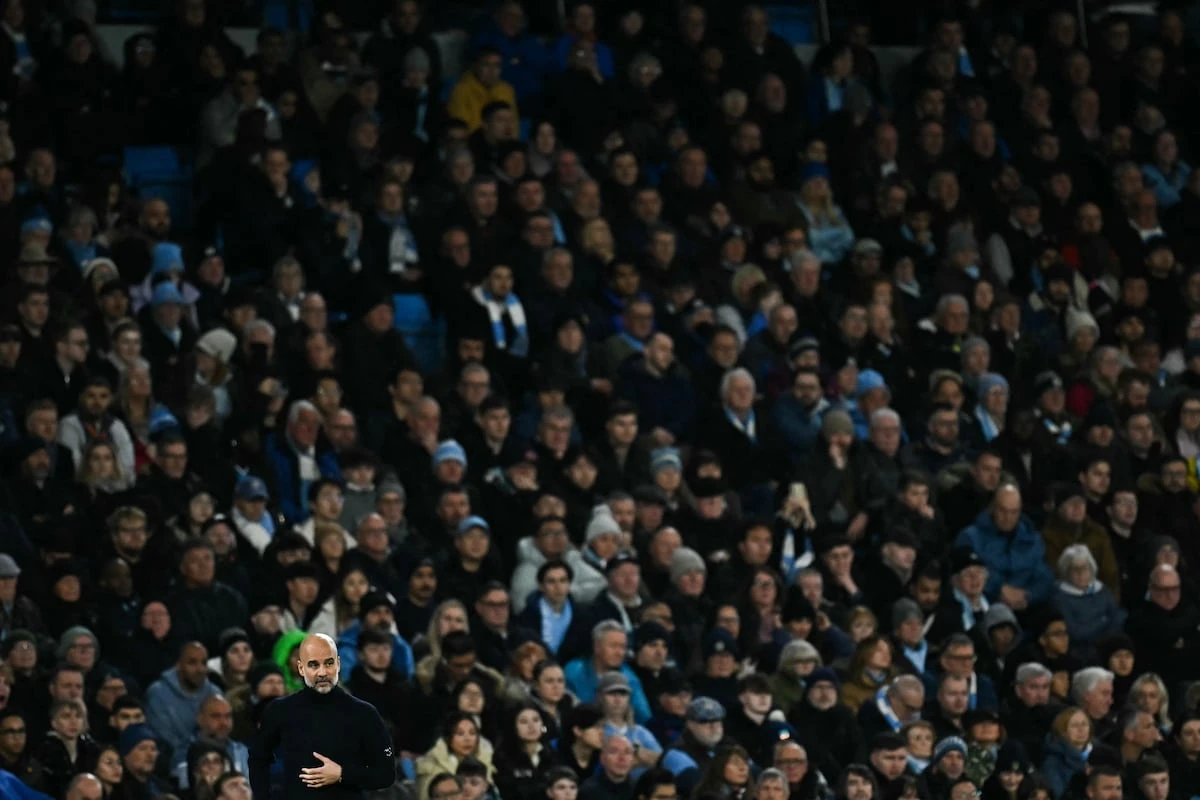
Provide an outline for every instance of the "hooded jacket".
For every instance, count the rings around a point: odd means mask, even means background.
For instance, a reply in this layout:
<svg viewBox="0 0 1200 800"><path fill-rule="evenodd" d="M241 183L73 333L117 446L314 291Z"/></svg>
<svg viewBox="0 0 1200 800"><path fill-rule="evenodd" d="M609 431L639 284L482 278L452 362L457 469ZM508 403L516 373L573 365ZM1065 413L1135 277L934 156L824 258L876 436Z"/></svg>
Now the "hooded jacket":
<svg viewBox="0 0 1200 800"><path fill-rule="evenodd" d="M170 746L175 753L183 753L191 740L196 727L196 718L202 704L209 696L220 693L218 687L206 677L202 685L193 692L188 692L180 681L177 668L168 669L147 691L145 705L146 721L157 735Z"/></svg>

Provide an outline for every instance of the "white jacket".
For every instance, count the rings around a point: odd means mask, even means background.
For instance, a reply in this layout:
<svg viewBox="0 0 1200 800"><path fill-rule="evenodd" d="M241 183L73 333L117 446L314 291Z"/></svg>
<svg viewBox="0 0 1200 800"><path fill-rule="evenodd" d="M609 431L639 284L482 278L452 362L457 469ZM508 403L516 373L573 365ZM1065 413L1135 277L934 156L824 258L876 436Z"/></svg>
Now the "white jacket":
<svg viewBox="0 0 1200 800"><path fill-rule="evenodd" d="M76 470L81 470L83 462L83 451L88 441L88 437L77 413L73 413L61 419L58 429L58 443L68 448L71 452ZM120 420L113 417L106 432L115 449L115 456L125 476L136 476L135 456L132 438L126 425Z"/></svg>
<svg viewBox="0 0 1200 800"><path fill-rule="evenodd" d="M525 608L529 596L538 589L536 575L538 570L546 560L534 543L533 537L524 537L518 542L518 563L512 577L510 593L514 614L519 614ZM588 604L606 588L607 582L605 575L585 560L581 552L573 548L565 553L563 560L574 573L570 594L576 604Z"/></svg>

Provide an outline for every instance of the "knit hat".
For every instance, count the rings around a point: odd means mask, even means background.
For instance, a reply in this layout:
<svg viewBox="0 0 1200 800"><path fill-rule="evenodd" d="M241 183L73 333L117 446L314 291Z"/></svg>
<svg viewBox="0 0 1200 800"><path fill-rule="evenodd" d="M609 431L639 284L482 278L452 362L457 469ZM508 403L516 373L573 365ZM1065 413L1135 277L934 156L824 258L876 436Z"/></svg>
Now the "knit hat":
<svg viewBox="0 0 1200 800"><path fill-rule="evenodd" d="M1073 498L1082 498L1087 500L1082 487L1079 483L1072 481L1061 481L1054 483L1051 487L1051 499L1055 508L1060 507Z"/></svg>
<svg viewBox="0 0 1200 800"><path fill-rule="evenodd" d="M154 245L152 252L152 264L150 274L155 275L173 272L183 273L185 271L182 250L178 244L167 242L161 242Z"/></svg>
<svg viewBox="0 0 1200 800"><path fill-rule="evenodd" d="M69 628L63 632L59 638L56 650L56 655L59 660L63 660L74 643L74 640L81 636L85 636L89 638L93 647L97 658L99 658L99 641L96 635L88 628L84 626L77 625Z"/></svg>
<svg viewBox="0 0 1200 800"><path fill-rule="evenodd" d="M823 666L816 669L808 676L806 683L809 689L819 683L831 683L836 689L840 690L840 681L836 673L832 668Z"/></svg>
<svg viewBox="0 0 1200 800"><path fill-rule="evenodd" d="M801 188L809 181L818 178L824 178L828 181L831 180L831 174L828 168L824 164L816 162L809 162L802 167L799 176L799 184Z"/></svg>
<svg viewBox="0 0 1200 800"><path fill-rule="evenodd" d="M155 734L147 724L140 723L128 726L119 736L119 748L120 754L123 758L144 741L156 741Z"/></svg>
<svg viewBox="0 0 1200 800"><path fill-rule="evenodd" d="M6 553L0 553L0 579L7 579L19 577L21 573L21 569L13 557Z"/></svg>
<svg viewBox="0 0 1200 800"><path fill-rule="evenodd" d="M978 336L970 336L964 340L960 347L960 351L964 358L977 349L986 349L990 351L990 346L986 340Z"/></svg>
<svg viewBox="0 0 1200 800"><path fill-rule="evenodd" d="M1084 329L1091 329L1094 335L1099 336L1099 326L1094 316L1087 311L1071 307L1066 311L1065 324L1066 337L1068 341L1073 340L1077 333Z"/></svg>
<svg viewBox="0 0 1200 800"><path fill-rule="evenodd" d="M672 584L676 584L682 578L690 572L697 571L707 574L707 566L702 556L693 549L684 546L676 549L671 559L669 568L670 580Z"/></svg>
<svg viewBox="0 0 1200 800"><path fill-rule="evenodd" d="M364 595L359 604L359 619L364 620L367 614L371 611L383 606L393 609L394 607L392 599L388 593L384 591L376 589L371 591Z"/></svg>
<svg viewBox="0 0 1200 800"><path fill-rule="evenodd" d="M183 305L184 301L177 287L169 281L165 281L156 285L151 298L151 306L156 308L163 305L170 304Z"/></svg>
<svg viewBox="0 0 1200 800"><path fill-rule="evenodd" d="M784 646L780 652L778 661L780 665L793 664L800 662L814 662L819 666L822 662L821 656L813 644L803 639L794 639Z"/></svg>
<svg viewBox="0 0 1200 800"><path fill-rule="evenodd" d="M924 615L920 607L914 599L903 597L894 602L892 609L892 631L898 630L903 624L911 619L924 620Z"/></svg>
<svg viewBox="0 0 1200 800"><path fill-rule="evenodd" d="M660 471L664 469L673 468L678 471L682 471L682 460L678 448L670 447L662 447L652 451L650 455L650 470L652 475L656 475Z"/></svg>
<svg viewBox="0 0 1200 800"><path fill-rule="evenodd" d="M1003 389L1006 393L1010 393L1010 387L1008 381L1001 375L989 372L982 375L978 381L978 395L982 400L993 389L998 387Z"/></svg>
<svg viewBox="0 0 1200 800"><path fill-rule="evenodd" d="M237 339L231 332L223 328L216 328L207 332L198 339L195 346L197 351L211 357L215 358L223 364L229 364L236 349Z"/></svg>
<svg viewBox="0 0 1200 800"><path fill-rule="evenodd" d="M248 634L244 628L238 627L229 627L222 631L219 638L217 654L225 654L231 647L240 642L251 644Z"/></svg>
<svg viewBox="0 0 1200 800"><path fill-rule="evenodd" d="M651 621L642 622L634 631L633 642L634 653L649 644L658 641L663 641L670 645L671 634L664 626L657 622Z"/></svg>
<svg viewBox="0 0 1200 800"><path fill-rule="evenodd" d="M433 455L432 462L434 468L446 461L456 461L464 467L467 465L467 457L466 452L462 445L452 438L439 443Z"/></svg>
<svg viewBox="0 0 1200 800"><path fill-rule="evenodd" d="M686 713L686 720L701 723L719 722L724 720L727 712L720 702L709 697L696 697L689 703Z"/></svg>
<svg viewBox="0 0 1200 800"><path fill-rule="evenodd" d="M890 390L881 374L873 369L867 369L859 372L854 394L856 399L861 397L868 392L877 389L883 389L888 391L890 396Z"/></svg>
<svg viewBox="0 0 1200 800"><path fill-rule="evenodd" d="M1061 390L1063 386L1062 378L1056 373L1050 370L1046 370L1038 374L1034 380L1034 397L1039 399L1045 393L1053 389L1057 389Z"/></svg>
<svg viewBox="0 0 1200 800"><path fill-rule="evenodd" d="M1008 739L1000 748L996 757L994 773L1009 772L1016 772L1024 775L1031 770L1032 765L1024 745L1018 739Z"/></svg>
<svg viewBox="0 0 1200 800"><path fill-rule="evenodd" d="M958 752L965 758L967 754L967 747L965 742L961 737L955 736L947 736L939 741L935 747L932 761L936 764L939 761L947 754L954 751Z"/></svg>
<svg viewBox="0 0 1200 800"><path fill-rule="evenodd" d="M1010 202L1010 208L1014 209L1028 207L1041 207L1041 201L1035 189L1023 186L1015 192Z"/></svg>
<svg viewBox="0 0 1200 800"><path fill-rule="evenodd" d="M986 567L986 565L979 556L972 548L965 546L956 547L951 551L949 559L951 575L956 575L969 567L976 566Z"/></svg>
<svg viewBox="0 0 1200 800"><path fill-rule="evenodd" d="M1022 629L1012 609L1002 603L993 603L986 611L983 618L983 628L985 632L989 632L993 629L1004 625L1008 625L1014 628L1018 637L1021 635Z"/></svg>
<svg viewBox="0 0 1200 800"><path fill-rule="evenodd" d="M264 660L256 662L249 671L247 679L251 692L256 692L258 686L264 679L271 675L276 675L282 678L283 674L282 670L279 665L269 660Z"/></svg>
<svg viewBox="0 0 1200 800"><path fill-rule="evenodd" d="M621 535L621 530L608 506L602 504L594 507L585 532L585 543L590 543L599 536L608 534Z"/></svg>
<svg viewBox="0 0 1200 800"><path fill-rule="evenodd" d="M736 640L731 633L723 628L716 628L708 633L704 640L703 647L703 655L705 659L716 655L729 654L735 659L741 658Z"/></svg>
<svg viewBox="0 0 1200 800"><path fill-rule="evenodd" d="M822 435L827 437L837 434L844 434L853 435L854 429L853 421L847 412L840 409L834 409L829 411L823 416L822 423Z"/></svg>
<svg viewBox="0 0 1200 800"><path fill-rule="evenodd" d="M169 431L178 431L182 428L180 422L170 410L163 406L159 406L152 410L148 423L148 431L152 439L156 436Z"/></svg>
<svg viewBox="0 0 1200 800"><path fill-rule="evenodd" d="M717 478L707 477L702 477L688 483L693 495L697 499L703 499L723 496L727 490L727 486L723 480Z"/></svg>
<svg viewBox="0 0 1200 800"><path fill-rule="evenodd" d="M377 486L377 497L382 498L390 494L397 494L403 503L406 499L406 492L404 486L395 477L388 477L380 481Z"/></svg>

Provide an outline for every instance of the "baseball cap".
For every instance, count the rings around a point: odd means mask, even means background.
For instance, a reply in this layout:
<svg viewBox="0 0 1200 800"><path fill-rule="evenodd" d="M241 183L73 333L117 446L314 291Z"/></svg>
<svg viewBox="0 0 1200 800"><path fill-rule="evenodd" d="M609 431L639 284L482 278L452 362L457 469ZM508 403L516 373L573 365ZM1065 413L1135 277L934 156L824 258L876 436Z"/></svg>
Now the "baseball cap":
<svg viewBox="0 0 1200 800"><path fill-rule="evenodd" d="M240 499L249 500L265 500L269 499L269 494L265 482L261 479L252 475L246 475L238 481L235 491L235 496Z"/></svg>

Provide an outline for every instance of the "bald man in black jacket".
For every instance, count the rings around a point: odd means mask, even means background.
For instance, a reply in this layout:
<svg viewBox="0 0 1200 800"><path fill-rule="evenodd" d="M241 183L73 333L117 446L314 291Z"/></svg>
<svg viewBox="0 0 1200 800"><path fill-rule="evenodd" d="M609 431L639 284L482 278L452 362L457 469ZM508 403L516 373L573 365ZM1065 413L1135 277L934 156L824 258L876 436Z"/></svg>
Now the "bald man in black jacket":
<svg viewBox="0 0 1200 800"><path fill-rule="evenodd" d="M265 709L260 727L250 746L250 782L255 795L264 798L271 797L269 772L278 749L284 765L282 798L311 797L310 790L325 787L322 796L339 800L359 800L366 791L384 789L394 785L396 774L392 745L385 724L374 706L357 699L338 687L340 664L334 640L322 634L312 634L303 639L299 651L299 672L307 687L300 693L275 700Z"/></svg>

